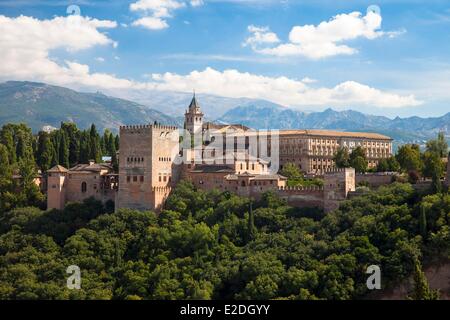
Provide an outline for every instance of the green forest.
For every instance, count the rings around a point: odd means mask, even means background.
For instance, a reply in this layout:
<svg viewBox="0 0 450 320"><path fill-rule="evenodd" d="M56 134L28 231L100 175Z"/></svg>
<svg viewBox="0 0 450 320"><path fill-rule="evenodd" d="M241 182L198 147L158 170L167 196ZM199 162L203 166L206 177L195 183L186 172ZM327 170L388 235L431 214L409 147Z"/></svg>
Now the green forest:
<svg viewBox="0 0 450 320"><path fill-rule="evenodd" d="M207 191L197 190L188 182L180 182L166 202L165 209L159 214L130 210L114 210L113 206L89 199L82 203L69 203L64 210L45 210L45 197L33 182L38 169L44 171L55 164L70 166L106 155L114 156L119 144L118 137L108 132L101 136L93 125L89 130L78 130L74 124L62 123L61 128L50 133L41 132L35 136L25 125L6 125L0 131L0 299L366 299L370 293L366 286L368 265L379 265L382 272L382 288L391 288L407 277L413 277L415 286L406 299L437 299L441 294L430 289L423 273L423 266L448 260L450 256L450 194L440 181L445 171L441 158L447 155L447 146L440 137L429 142L423 152L415 145L403 145L394 157L380 163L380 169L399 171L404 175L396 182L343 202L338 210L325 215L322 210L311 208L292 208L270 191L257 201L214 190ZM343 149L336 157L341 167L360 164L363 172L366 160L360 151L352 155ZM67 267L73 265L81 267L81 290L71 290L66 287ZM294 183L304 183L303 176L292 166L286 166L283 173ZM432 178L428 189L416 189L413 184L424 177ZM13 179L14 174L20 175L20 179Z"/></svg>
<svg viewBox="0 0 450 320"><path fill-rule="evenodd" d="M409 294L412 299L435 299L440 295L428 288L420 265L448 259L450 252L450 195L446 193L419 193L409 184L395 183L342 203L340 210L324 215L320 210L291 208L271 193L266 193L261 201L255 202L227 193L195 190L191 183L181 182L168 200L165 209L158 216L151 212L123 210L113 213L96 201L88 200L81 204L70 204L62 211L43 211L36 208L18 208L2 215L0 221L0 299L364 299L368 293L365 270L370 265L380 265L382 272L382 287L386 288L411 275L415 276L415 289ZM81 290L66 289L66 267L77 264L81 270Z"/></svg>

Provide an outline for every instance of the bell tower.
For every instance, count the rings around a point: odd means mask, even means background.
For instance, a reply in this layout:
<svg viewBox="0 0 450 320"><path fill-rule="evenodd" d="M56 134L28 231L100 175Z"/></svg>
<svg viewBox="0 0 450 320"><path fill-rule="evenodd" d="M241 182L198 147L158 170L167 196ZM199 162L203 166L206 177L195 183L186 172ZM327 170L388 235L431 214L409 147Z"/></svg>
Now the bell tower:
<svg viewBox="0 0 450 320"><path fill-rule="evenodd" d="M185 129L189 131L191 135L197 134L202 132L203 122L203 118L204 114L201 112L200 105L198 104L194 91L194 94L191 102L188 109L185 113L185 123L184 125Z"/></svg>

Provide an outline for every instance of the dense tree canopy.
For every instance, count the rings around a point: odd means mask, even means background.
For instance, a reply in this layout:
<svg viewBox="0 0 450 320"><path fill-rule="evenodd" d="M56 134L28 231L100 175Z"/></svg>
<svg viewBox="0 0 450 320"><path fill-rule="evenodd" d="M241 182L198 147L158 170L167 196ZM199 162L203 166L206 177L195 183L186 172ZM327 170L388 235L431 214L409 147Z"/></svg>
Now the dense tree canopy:
<svg viewBox="0 0 450 320"><path fill-rule="evenodd" d="M361 298L367 294L365 271L368 265L378 264L383 272L383 287L417 273L417 259L425 261L449 256L450 240L450 195L442 193L425 195L419 194L408 184L394 184L342 203L340 209L325 216L311 209L296 209L289 206L269 192L258 202L214 190L208 191L195 190L191 183L181 182L167 201L166 208L159 214L129 210L108 213L100 203L90 200L82 204L70 204L62 211L44 211L34 208L16 209L2 215L0 219L0 298L5 299L293 299L342 299ZM82 279L81 291L66 289L66 268L70 265L80 266ZM420 222L423 211L426 219L426 227Z"/></svg>

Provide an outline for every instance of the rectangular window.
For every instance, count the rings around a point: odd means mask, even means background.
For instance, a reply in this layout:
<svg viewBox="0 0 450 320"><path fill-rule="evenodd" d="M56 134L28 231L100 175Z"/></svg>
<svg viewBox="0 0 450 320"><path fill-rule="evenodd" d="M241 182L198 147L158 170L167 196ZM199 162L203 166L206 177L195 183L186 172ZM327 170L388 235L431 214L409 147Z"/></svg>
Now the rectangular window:
<svg viewBox="0 0 450 320"><path fill-rule="evenodd" d="M129 177L131 176L127 176L127 182L129 183L131 178Z"/></svg>
<svg viewBox="0 0 450 320"><path fill-rule="evenodd" d="M144 182L144 176L140 176L140 182Z"/></svg>
<svg viewBox="0 0 450 320"><path fill-rule="evenodd" d="M137 182L137 176L133 176L133 182Z"/></svg>

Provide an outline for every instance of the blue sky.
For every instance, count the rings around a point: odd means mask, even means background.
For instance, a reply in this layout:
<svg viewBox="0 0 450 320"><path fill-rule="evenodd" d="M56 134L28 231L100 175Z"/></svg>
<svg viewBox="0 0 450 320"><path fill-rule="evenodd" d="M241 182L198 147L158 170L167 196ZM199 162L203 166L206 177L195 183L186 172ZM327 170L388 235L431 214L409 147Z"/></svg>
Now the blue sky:
<svg viewBox="0 0 450 320"><path fill-rule="evenodd" d="M439 116L450 111L450 2L437 0L420 1L392 0L388 1L314 0L212 0L50 1L2 0L0 4L0 58L6 62L0 69L1 80L25 80L42 81L85 90L100 90L110 92L144 91L150 94L154 90L193 91L230 97L260 98L304 110L321 110L330 107L340 110L349 108L363 112L391 116ZM80 18L66 13L69 5L77 5L80 10ZM366 11L372 5L377 5L379 9Z"/></svg>

